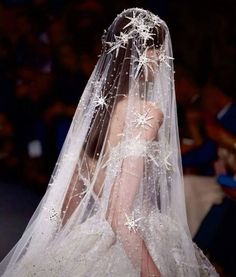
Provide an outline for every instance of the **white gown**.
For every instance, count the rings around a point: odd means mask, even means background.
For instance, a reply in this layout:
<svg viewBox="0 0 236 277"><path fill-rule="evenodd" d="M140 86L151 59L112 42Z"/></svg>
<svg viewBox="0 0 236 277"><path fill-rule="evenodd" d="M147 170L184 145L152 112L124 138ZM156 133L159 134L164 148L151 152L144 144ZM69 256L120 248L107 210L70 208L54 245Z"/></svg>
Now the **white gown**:
<svg viewBox="0 0 236 277"><path fill-rule="evenodd" d="M109 223L105 220L98 220L98 216L93 216L84 223L72 230L65 239L58 244L56 240L47 248L42 252L33 256L25 257L15 270L8 276L27 277L35 276L40 277L63 277L67 276L74 277L93 277L97 276L106 277L118 277L122 276L133 277L140 277L139 273L135 270L125 252L122 245L116 239L116 237ZM153 259L156 263L162 275L167 277L178 276L199 276L198 273L199 268L195 268L184 264L184 258L178 240L180 236L180 232L167 217L165 218L161 214L152 216L145 220L149 223L149 228L144 228L142 232L143 238L149 238L145 241L148 248L149 252L154 254ZM208 270L204 271L204 265L201 270L202 272L200 276L212 276ZM166 268L166 260L168 260L170 266ZM170 236L176 239L169 239Z"/></svg>
<svg viewBox="0 0 236 277"><path fill-rule="evenodd" d="M39 249L35 252L28 251L14 269L1 277L8 277L12 276L23 277L93 277L97 276L106 277L119 277L123 276L132 277L139 277L140 273L135 270L122 244L117 237L108 221L104 218L99 211L82 223L69 228L65 227L44 249ZM189 258L185 252L183 246L183 239L190 242L184 230L180 225L168 216L158 212L152 212L147 217L143 218L138 222L137 231L144 242L152 258L159 270L162 276L169 277L182 277L186 276L190 277L199 276L215 276L213 269L200 250L195 245L199 266L189 263ZM158 147L157 141L146 143L144 142L138 145L131 141L130 143L120 144L112 149L110 162L107 171L111 173L107 175L110 183L111 179L118 173L114 169L114 165L117 164L117 156L113 154L122 148L124 149L118 153L123 153L119 158L121 161L128 153L134 156L141 156L147 152L154 160L153 153L153 148ZM151 151L146 151L148 147Z"/></svg>

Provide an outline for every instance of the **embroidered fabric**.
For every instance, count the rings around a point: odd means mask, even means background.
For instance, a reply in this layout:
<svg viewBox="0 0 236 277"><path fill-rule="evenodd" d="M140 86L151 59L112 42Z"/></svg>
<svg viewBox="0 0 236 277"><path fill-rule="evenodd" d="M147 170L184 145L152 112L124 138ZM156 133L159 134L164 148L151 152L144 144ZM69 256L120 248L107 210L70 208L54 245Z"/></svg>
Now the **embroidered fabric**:
<svg viewBox="0 0 236 277"><path fill-rule="evenodd" d="M46 276L73 277L110 276L114 277L127 276L135 277L160 276L170 277L177 276L219 276L204 255L192 242L190 233L187 225L181 161L178 137L174 83L173 57L169 32L166 23L150 12L137 8L122 11L103 35L103 49L79 103L66 139L45 195L37 208L20 240L0 265L0 274L4 277Z"/></svg>
<svg viewBox="0 0 236 277"><path fill-rule="evenodd" d="M27 277L35 276L38 277L44 276L48 277L81 276L101 276L112 277L125 276L136 277L141 275L134 269L121 244L116 239L116 235L107 221L103 220L98 220L98 216L92 216L84 223L72 230L64 240L57 239L45 249L45 252L40 255L35 256L29 256L24 258L24 263L12 272L12 276ZM145 241L152 256L155 262L158 266L162 276L172 277L173 276L212 276L213 268L199 249L195 246L198 259L200 263L198 266L188 263L188 259L184 250L181 245L181 237L184 231L180 226L169 217L165 216L160 213L153 213L146 218L142 219L139 224L139 231ZM169 260L169 267L166 267L166 260Z"/></svg>

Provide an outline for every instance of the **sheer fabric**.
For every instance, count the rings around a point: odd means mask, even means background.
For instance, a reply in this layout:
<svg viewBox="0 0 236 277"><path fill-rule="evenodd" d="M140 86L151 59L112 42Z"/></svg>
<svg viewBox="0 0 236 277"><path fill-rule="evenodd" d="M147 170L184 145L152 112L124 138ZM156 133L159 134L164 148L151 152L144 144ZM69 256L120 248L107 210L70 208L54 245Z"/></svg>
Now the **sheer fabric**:
<svg viewBox="0 0 236 277"><path fill-rule="evenodd" d="M186 218L182 170L181 166L175 101L173 60L171 42L167 25L160 18L149 12L138 8L124 10L114 21L102 37L103 49L79 103L66 139L47 190L20 240L0 265L2 276L78 276L209 276L218 276L214 269L200 250L192 243Z"/></svg>

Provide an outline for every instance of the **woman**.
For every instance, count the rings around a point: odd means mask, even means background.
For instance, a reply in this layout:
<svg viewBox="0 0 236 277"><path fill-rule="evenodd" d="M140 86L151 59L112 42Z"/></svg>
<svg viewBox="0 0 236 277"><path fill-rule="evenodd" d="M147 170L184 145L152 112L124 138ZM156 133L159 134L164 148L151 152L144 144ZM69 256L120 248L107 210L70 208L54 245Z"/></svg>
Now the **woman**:
<svg viewBox="0 0 236 277"><path fill-rule="evenodd" d="M123 11L115 20L104 35L102 52L80 101L47 191L19 242L1 264L3 276L130 276L218 276L214 269L199 249L193 245L186 220L175 102L173 71L173 63L171 43L167 26L160 18L145 10L136 8Z"/></svg>

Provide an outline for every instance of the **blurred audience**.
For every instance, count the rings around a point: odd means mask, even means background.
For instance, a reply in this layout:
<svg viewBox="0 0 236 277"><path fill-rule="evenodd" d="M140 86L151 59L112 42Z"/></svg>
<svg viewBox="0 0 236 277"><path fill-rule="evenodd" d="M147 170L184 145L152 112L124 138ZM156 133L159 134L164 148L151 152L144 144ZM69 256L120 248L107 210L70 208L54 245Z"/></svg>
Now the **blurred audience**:
<svg viewBox="0 0 236 277"><path fill-rule="evenodd" d="M204 121L202 88L195 80L187 69L183 68L183 66L178 65L176 68L176 92L178 107L178 115L180 131L180 138L182 154L182 161L185 174L209 175L213 175L213 167L216 156L217 148L215 142L207 135L207 131L203 123Z"/></svg>
<svg viewBox="0 0 236 277"><path fill-rule="evenodd" d="M213 206L204 221L196 237L196 242L201 245L207 250L219 266L223 267L225 276L236 276L235 264L236 256L235 252L236 244L235 234L236 230L235 216L236 212L236 135L236 104L233 98L236 88L235 73L236 68L229 64L218 67L211 74L209 80L204 89L205 123L208 136L217 143L218 151L218 159L215 164L215 172L218 184L222 189L226 196L223 202L217 206Z"/></svg>
<svg viewBox="0 0 236 277"><path fill-rule="evenodd" d="M0 179L3 181L7 181L16 182L19 177L18 172L19 174L19 159L16 152L16 147L14 133L13 126L12 124L6 116L5 114L0 113L0 170Z"/></svg>
<svg viewBox="0 0 236 277"><path fill-rule="evenodd" d="M61 148L78 102L99 53L101 36L105 22L103 15L103 5L99 2L94 0L84 1L43 0L25 1L15 1L5 0L0 6L0 111L0 179L8 182L12 181L26 185L41 192L45 190L50 176Z"/></svg>

